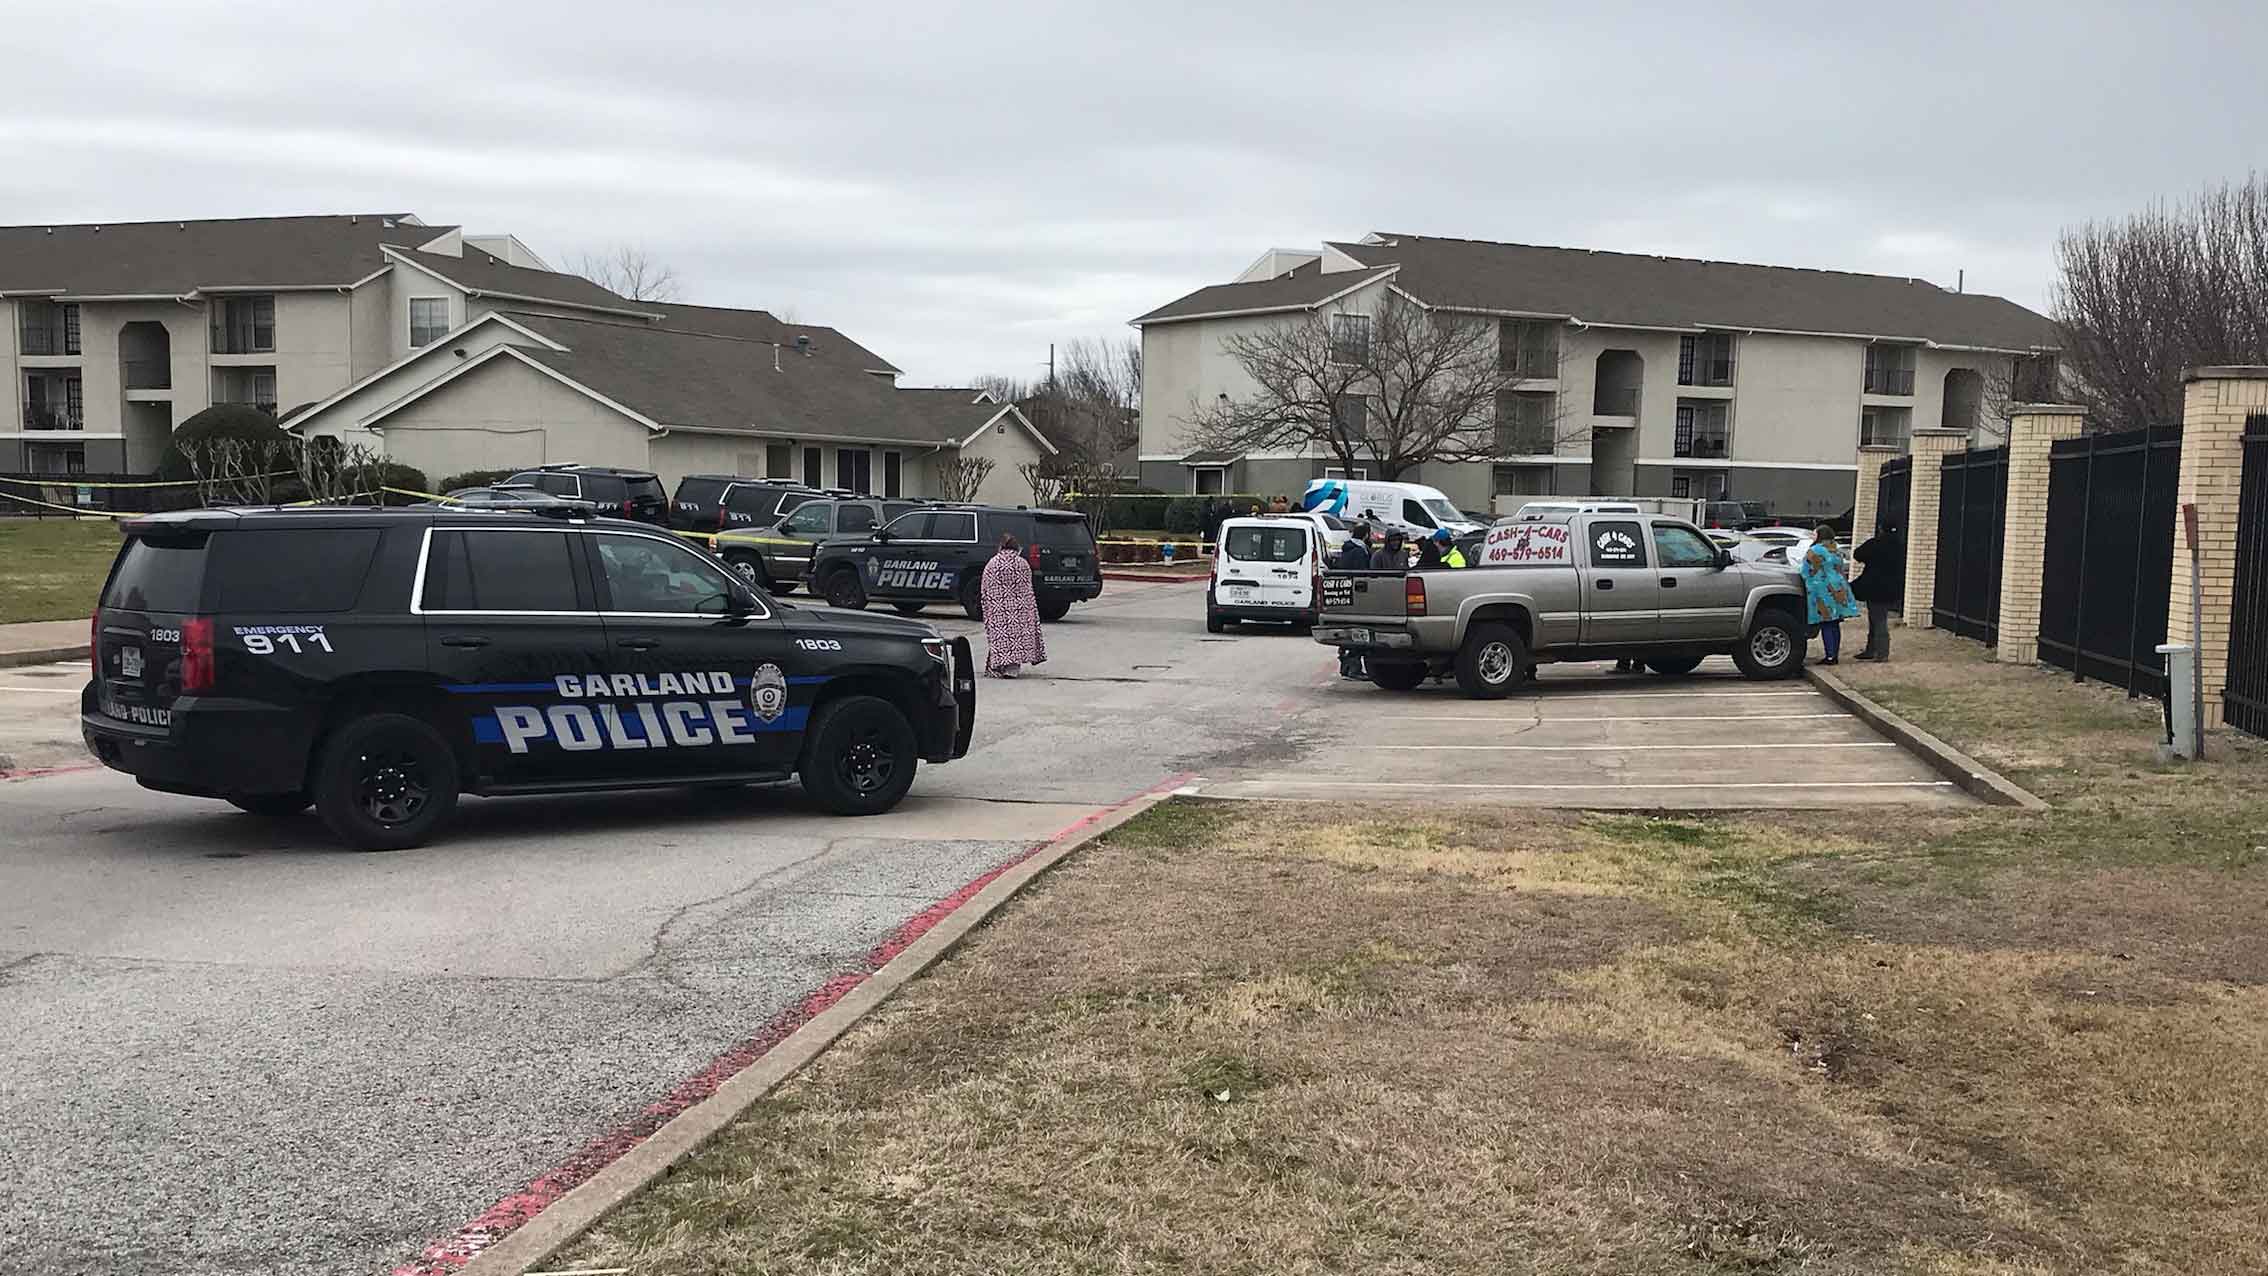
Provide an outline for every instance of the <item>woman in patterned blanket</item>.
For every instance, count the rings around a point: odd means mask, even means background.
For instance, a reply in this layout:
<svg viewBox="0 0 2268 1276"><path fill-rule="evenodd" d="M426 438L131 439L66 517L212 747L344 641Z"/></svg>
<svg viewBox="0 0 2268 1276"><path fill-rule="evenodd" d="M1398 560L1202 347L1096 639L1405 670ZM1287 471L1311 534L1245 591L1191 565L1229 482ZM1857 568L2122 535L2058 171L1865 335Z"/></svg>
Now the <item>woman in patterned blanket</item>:
<svg viewBox="0 0 2268 1276"><path fill-rule="evenodd" d="M987 646L985 669L989 676L1015 677L1023 666L1045 663L1046 655L1030 564L1024 559L1014 535L1003 535L997 552L984 569L981 581L981 606Z"/></svg>

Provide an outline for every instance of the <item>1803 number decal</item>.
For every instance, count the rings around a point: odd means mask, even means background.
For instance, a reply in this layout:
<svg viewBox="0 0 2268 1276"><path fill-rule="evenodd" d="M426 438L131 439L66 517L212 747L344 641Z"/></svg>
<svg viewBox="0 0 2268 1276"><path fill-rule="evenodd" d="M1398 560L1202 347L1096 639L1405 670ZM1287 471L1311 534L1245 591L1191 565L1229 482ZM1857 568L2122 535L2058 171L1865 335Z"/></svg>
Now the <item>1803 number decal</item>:
<svg viewBox="0 0 2268 1276"><path fill-rule="evenodd" d="M795 644L798 648L809 651L842 651L842 645L838 640L824 639L803 638L795 640Z"/></svg>

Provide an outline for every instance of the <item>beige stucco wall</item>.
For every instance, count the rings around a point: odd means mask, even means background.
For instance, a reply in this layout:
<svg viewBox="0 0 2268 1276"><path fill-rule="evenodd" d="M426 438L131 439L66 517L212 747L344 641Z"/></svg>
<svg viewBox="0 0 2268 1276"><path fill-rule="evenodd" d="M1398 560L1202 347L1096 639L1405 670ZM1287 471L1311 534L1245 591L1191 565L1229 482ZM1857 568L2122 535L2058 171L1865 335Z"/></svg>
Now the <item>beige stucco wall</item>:
<svg viewBox="0 0 2268 1276"><path fill-rule="evenodd" d="M458 362L447 351L438 351L426 358L396 369L360 387L302 427L302 433L311 437L334 436L347 443L374 447L392 453L384 441L363 429L360 423L448 370ZM525 337L496 325L490 325L471 333L451 348L465 348L470 358L498 344L510 343L525 344Z"/></svg>
<svg viewBox="0 0 2268 1276"><path fill-rule="evenodd" d="M387 279L387 340L392 359L399 359L411 353L409 342L409 303L412 298L446 297L450 304L448 330L465 324L469 318L467 298L463 291L415 267L396 262Z"/></svg>
<svg viewBox="0 0 2268 1276"><path fill-rule="evenodd" d="M1856 449L1864 372L1864 344L1845 338L1748 334L1736 338L1731 452L1735 459L1849 465ZM1648 450L1649 458L1673 456L1676 347L1670 350L1671 412L1658 451Z"/></svg>
<svg viewBox="0 0 2268 1276"><path fill-rule="evenodd" d="M1225 392L1233 401L1253 397L1258 387L1223 344L1229 337L1303 319L1301 311L1277 314L1146 326L1143 330L1143 408L1139 455L1180 457L1193 449L1187 436L1190 416ZM1371 313L1386 285L1380 281L1330 305L1333 312Z"/></svg>
<svg viewBox="0 0 2268 1276"><path fill-rule="evenodd" d="M499 356L378 422L390 457L423 470L433 481L457 472L562 462L638 467L649 466L649 429L508 356Z"/></svg>
<svg viewBox="0 0 2268 1276"><path fill-rule="evenodd" d="M352 303L349 297L335 291L275 293L275 348L271 356L217 356L216 364L252 365L272 363L276 371L278 412L326 398L349 385L355 379L353 365Z"/></svg>
<svg viewBox="0 0 2268 1276"><path fill-rule="evenodd" d="M398 359L392 324L392 282L395 272L390 272L353 290L349 298L352 373L355 380L374 373Z"/></svg>
<svg viewBox="0 0 2268 1276"><path fill-rule="evenodd" d="M978 490L978 500L1000 504L1029 504L1033 498L1030 485L1018 470L1018 466L1039 461L1046 455L1029 432L1012 420L1002 419L988 427L962 450L963 455L972 459L992 459L996 464Z"/></svg>

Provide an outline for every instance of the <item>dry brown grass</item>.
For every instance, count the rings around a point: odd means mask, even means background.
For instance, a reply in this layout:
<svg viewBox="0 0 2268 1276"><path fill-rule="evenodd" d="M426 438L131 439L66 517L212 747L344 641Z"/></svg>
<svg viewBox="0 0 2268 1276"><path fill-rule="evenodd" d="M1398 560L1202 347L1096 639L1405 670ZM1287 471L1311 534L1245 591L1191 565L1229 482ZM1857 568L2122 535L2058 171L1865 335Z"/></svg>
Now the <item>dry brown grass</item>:
<svg viewBox="0 0 2268 1276"><path fill-rule="evenodd" d="M1971 1275L2268 1271L2268 966L2257 939L2268 910L2268 864L2236 850L2250 834L2186 838L2160 830L2184 810L2088 797L2128 783L2114 724L2056 746L2076 779L2072 808L2043 817L2000 811L1895 819L1593 816L1533 812L1168 804L1057 869L954 955L657 1188L608 1220L553 1267L628 1265L635 1272L1906 1272ZM2190 806L2257 828L2254 800L2181 777ZM1997 673L1962 695L1993 695L2011 734L2036 730ZM2228 749L2223 780L2257 791L2260 759ZM1899 706L1980 754L1984 744L1910 702Z"/></svg>

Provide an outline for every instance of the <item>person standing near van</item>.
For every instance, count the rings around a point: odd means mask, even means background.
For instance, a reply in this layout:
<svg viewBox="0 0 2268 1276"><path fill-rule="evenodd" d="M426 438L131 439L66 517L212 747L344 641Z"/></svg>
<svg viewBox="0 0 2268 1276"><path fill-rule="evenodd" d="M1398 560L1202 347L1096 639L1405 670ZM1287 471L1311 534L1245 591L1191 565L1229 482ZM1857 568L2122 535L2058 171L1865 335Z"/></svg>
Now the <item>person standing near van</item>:
<svg viewBox="0 0 2268 1276"><path fill-rule="evenodd" d="M1433 545L1440 566L1453 569L1467 566L1467 560L1456 544L1452 533L1447 529L1437 529L1429 539L1429 544Z"/></svg>
<svg viewBox="0 0 2268 1276"><path fill-rule="evenodd" d="M1370 561L1370 569L1375 570L1407 571L1408 563L1403 533L1399 530L1389 530L1381 547L1374 552Z"/></svg>
<svg viewBox="0 0 2268 1276"><path fill-rule="evenodd" d="M1332 566L1339 570L1368 571L1371 561L1370 530L1365 524L1357 523L1351 528L1349 536L1335 553L1335 559Z"/></svg>
<svg viewBox="0 0 2268 1276"><path fill-rule="evenodd" d="M989 676L1014 678L1023 666L1045 663L1046 655L1031 570L1013 534L1003 534L998 549L985 568L981 580L981 598L986 644L985 670Z"/></svg>
<svg viewBox="0 0 2268 1276"><path fill-rule="evenodd" d="M1810 622L1819 626L1824 652L1822 664L1831 666L1839 663L1841 621L1857 617L1859 611L1845 574L1846 565L1833 528L1823 524L1816 529L1814 542L1804 556L1801 572L1805 587Z"/></svg>
<svg viewBox="0 0 2268 1276"><path fill-rule="evenodd" d="M1852 595L1865 605L1868 624L1868 639L1856 658L1861 661L1888 661L1890 648L1889 614L1903 599L1906 546L1902 527L1893 522L1881 528L1876 535L1856 548L1851 556L1865 568L1851 586Z"/></svg>

